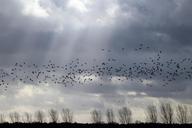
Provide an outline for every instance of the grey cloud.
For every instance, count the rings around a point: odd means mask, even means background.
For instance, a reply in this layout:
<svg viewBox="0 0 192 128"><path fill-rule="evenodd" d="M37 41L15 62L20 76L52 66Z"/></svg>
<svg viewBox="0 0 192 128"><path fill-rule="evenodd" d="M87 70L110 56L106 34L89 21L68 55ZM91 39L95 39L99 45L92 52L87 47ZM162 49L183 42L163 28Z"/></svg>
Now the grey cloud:
<svg viewBox="0 0 192 128"><path fill-rule="evenodd" d="M162 0L164 1L136 1L138 2L121 0L119 3L120 7L122 7L122 13L128 13L128 12L133 15L131 18L134 19L133 21L128 18L129 19L125 19L122 17L118 17L123 20L121 20L117 21L117 27L116 32L115 32L111 41L112 43L113 41L112 46L124 45L128 47L133 47L135 43L137 44L141 42L146 43L147 43L152 46L156 46L162 48L162 49L166 48L168 50L173 49L178 50L178 46L180 49L191 44L191 35L190 37L191 29L191 25L188 21L192 20L191 19L191 14L188 13L188 9L191 9L186 6L187 4L188 6L190 1L187 0L182 2L173 0L168 1ZM180 20L180 18L181 15L183 20ZM128 26L125 26L125 25L127 21ZM172 47L174 43L175 47Z"/></svg>

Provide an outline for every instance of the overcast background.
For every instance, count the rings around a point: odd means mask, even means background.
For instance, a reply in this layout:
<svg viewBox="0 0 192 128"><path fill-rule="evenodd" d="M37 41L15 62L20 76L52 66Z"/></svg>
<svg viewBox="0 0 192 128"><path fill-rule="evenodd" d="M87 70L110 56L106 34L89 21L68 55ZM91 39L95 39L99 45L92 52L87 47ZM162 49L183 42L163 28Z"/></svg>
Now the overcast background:
<svg viewBox="0 0 192 128"><path fill-rule="evenodd" d="M179 59L185 57L191 57L192 53L192 1L190 0L0 0L0 64L1 68L6 68L18 61L25 61L37 63L45 63L51 58L55 63L62 64L78 57L88 62L92 62L95 57L98 60L104 60L108 57L116 57L124 63L136 62L153 55L155 50L161 49L165 60L168 58L174 58ZM45 85L37 86L19 83L17 86L10 86L6 92L1 91L0 96L0 111L6 113L14 111L31 112L41 109L46 111L51 108L60 110L67 107L71 109L76 116L75 120L81 122L90 122L90 116L89 112L95 108L102 110L103 112L108 108L112 108L117 109L123 106L127 106L131 108L135 119L140 120L145 120L145 112L143 108L149 104L156 104L165 99L174 103L180 102L191 105L192 91L191 81L178 81L172 84L167 87L163 87L157 84L151 87L144 86L139 83L129 81L124 84L115 80L103 86L92 86L88 85L84 86L62 87L55 87L51 85ZM146 50L136 54L133 50L141 43L150 46L152 50ZM110 54L106 52L101 52L101 49L107 49L112 51ZM121 47L126 49L126 55L121 52Z"/></svg>

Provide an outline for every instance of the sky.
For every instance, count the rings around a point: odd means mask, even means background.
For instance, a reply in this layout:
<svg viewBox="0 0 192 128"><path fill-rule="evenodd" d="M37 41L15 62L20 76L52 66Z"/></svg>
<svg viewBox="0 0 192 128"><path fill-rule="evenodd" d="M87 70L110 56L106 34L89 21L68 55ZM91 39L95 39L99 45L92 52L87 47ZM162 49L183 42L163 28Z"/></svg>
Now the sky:
<svg viewBox="0 0 192 128"><path fill-rule="evenodd" d="M177 62L185 58L190 58L192 54L192 15L191 0L95 0L4 0L0 0L0 68L8 71L15 62L24 62L39 64L43 64L51 60L56 64L63 65L77 58L90 64L98 63L104 61L108 58L118 58L118 63L111 64L115 66L122 64L138 63L144 61L148 61L149 58L155 56L160 49L162 52L162 64L173 57ZM81 86L55 86L50 83L38 85L36 84L19 82L10 84L7 91L1 91L0 96L0 109L2 113L8 113L13 111L32 112L40 109L46 111L51 108L59 110L63 108L70 108L76 116L75 120L79 122L90 122L90 111L95 108L104 111L108 108L112 108L116 110L123 106L128 106L133 112L134 120L145 120L145 112L144 108L149 104L158 104L162 101L168 101L174 104L181 103L191 106L192 90L191 81L181 78L165 87L156 79L146 80L142 83L129 81L118 81L116 76L113 76L112 81L106 82L101 86L94 85L91 83ZM133 51L141 44L151 47L137 52ZM152 87L144 86L151 83ZM123 47L127 53L122 52ZM186 64L186 67L191 66ZM92 61L96 59L97 62Z"/></svg>

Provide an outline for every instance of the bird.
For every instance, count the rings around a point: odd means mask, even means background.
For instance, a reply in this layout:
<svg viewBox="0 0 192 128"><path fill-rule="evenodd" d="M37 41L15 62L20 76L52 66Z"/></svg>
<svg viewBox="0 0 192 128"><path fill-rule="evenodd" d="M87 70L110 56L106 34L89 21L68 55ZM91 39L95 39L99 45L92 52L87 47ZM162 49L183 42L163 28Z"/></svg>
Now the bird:
<svg viewBox="0 0 192 128"><path fill-rule="evenodd" d="M77 58L73 59L65 64L61 65L56 64L53 60L49 60L47 63L39 64L34 63L30 63L23 61L14 63L12 67L11 66L9 71L0 68L0 86L6 90L7 90L10 84L15 82L30 83L35 84L33 85L47 83L51 85L60 85L65 87L69 86L90 84L94 82L93 76L104 83L95 83L98 85L103 86L105 81L107 80L112 82L113 77L118 76L118 81L134 81L138 82L142 84L144 79L148 80L159 79L163 87L167 86L171 83L180 79L188 80L192 80L192 66L186 66L192 64L192 59L185 57L179 60L172 59L165 59L162 55L164 54L163 50L157 50L155 55L152 57L146 57L145 61L141 62L133 62L129 64L121 62L119 58L113 57L108 57L104 60L98 60L95 58L92 62L84 60ZM139 47L134 48L135 54L143 50L149 50L152 48L142 43L137 46ZM128 50L123 47L120 52L128 52ZM108 48L107 52L112 52L112 50ZM152 84L149 84L149 87L152 87ZM101 49L101 51L105 51L105 49Z"/></svg>

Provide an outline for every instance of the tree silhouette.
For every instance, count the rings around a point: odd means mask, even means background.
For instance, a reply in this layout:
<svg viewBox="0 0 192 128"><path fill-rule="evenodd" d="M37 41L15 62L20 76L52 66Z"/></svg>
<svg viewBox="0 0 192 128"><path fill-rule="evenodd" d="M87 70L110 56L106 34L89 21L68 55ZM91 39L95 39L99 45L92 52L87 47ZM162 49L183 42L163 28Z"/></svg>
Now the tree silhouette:
<svg viewBox="0 0 192 128"><path fill-rule="evenodd" d="M152 105L148 105L150 106L147 106L147 114L146 112L147 116L146 114L147 120L148 121L152 123L157 123L158 117L157 113L157 109L156 106Z"/></svg>
<svg viewBox="0 0 192 128"><path fill-rule="evenodd" d="M36 121L40 123L43 123L45 120L45 116L43 111L39 110L35 113L35 115Z"/></svg>
<svg viewBox="0 0 192 128"><path fill-rule="evenodd" d="M107 122L110 123L114 123L115 121L115 116L113 110L114 109L107 109L106 112Z"/></svg>
<svg viewBox="0 0 192 128"><path fill-rule="evenodd" d="M25 112L23 115L23 116L22 120L23 118L23 122L28 123L32 123L32 114L31 113Z"/></svg>
<svg viewBox="0 0 192 128"><path fill-rule="evenodd" d="M178 105L176 109L176 113L177 117L176 115L177 119L176 117L177 121L181 124L185 124L188 123L188 109L186 105Z"/></svg>
<svg viewBox="0 0 192 128"><path fill-rule="evenodd" d="M91 113L91 118L93 123L102 123L102 115L101 111L97 110L93 110Z"/></svg>
<svg viewBox="0 0 192 128"><path fill-rule="evenodd" d="M0 123L4 123L5 121L5 116L2 112L0 115Z"/></svg>
<svg viewBox="0 0 192 128"><path fill-rule="evenodd" d="M173 116L174 112L171 104L169 103L161 103L160 108L161 114L161 118L163 122L164 123L168 124L172 124L173 122Z"/></svg>
<svg viewBox="0 0 192 128"><path fill-rule="evenodd" d="M9 113L9 117L11 122L13 123L18 122L20 122L20 114L17 112L12 112L14 113Z"/></svg>
<svg viewBox="0 0 192 128"><path fill-rule="evenodd" d="M65 110L63 107L61 115L63 122L68 123L72 123L73 121L73 113L69 110L71 109L66 108Z"/></svg>
<svg viewBox="0 0 192 128"><path fill-rule="evenodd" d="M189 122L192 123L192 107L189 107Z"/></svg>
<svg viewBox="0 0 192 128"><path fill-rule="evenodd" d="M118 114L119 112L119 120L121 124L127 124L131 123L132 115L132 113L130 109L126 107L122 107L124 108L119 109Z"/></svg>
<svg viewBox="0 0 192 128"><path fill-rule="evenodd" d="M177 105L174 109L171 103L166 103L160 102L162 103L158 106L159 110L157 110L157 106L153 105L148 105L146 109L146 122L154 123L158 123L158 118L160 118L164 124L172 124L177 121L177 122L181 124L185 124L191 122L192 116L192 109L186 105L180 104ZM31 113L26 112L21 115L17 112L13 112L8 114L7 117L9 117L9 121L12 123L21 122L28 123L37 122L42 123L46 121L46 117L48 114L49 120L50 118L49 122L56 123L60 122L59 117L61 116L62 121L66 123L73 123L73 113L69 110L71 109L65 108L67 109L62 109L61 113L58 113L58 111L54 109L51 109L46 112L48 112L47 114L40 110L36 111L34 114L34 119L31 118L33 117ZM116 119L115 120L115 116L117 116L120 124L128 124L132 122L132 112L130 108L126 107L121 107L118 111L117 115L115 115L113 109L110 108L106 109L106 110L105 114L107 123L115 123ZM90 112L91 117L91 121L94 123L102 123L103 121L103 116L101 111L96 109L94 109L94 110ZM5 121L6 116L2 112L0 115L0 123L4 123ZM134 120L137 120L135 123L141 123L141 122L136 119Z"/></svg>
<svg viewBox="0 0 192 128"><path fill-rule="evenodd" d="M59 116L57 111L53 109L51 109L50 111L49 109L49 114L51 122L56 123L58 122Z"/></svg>

